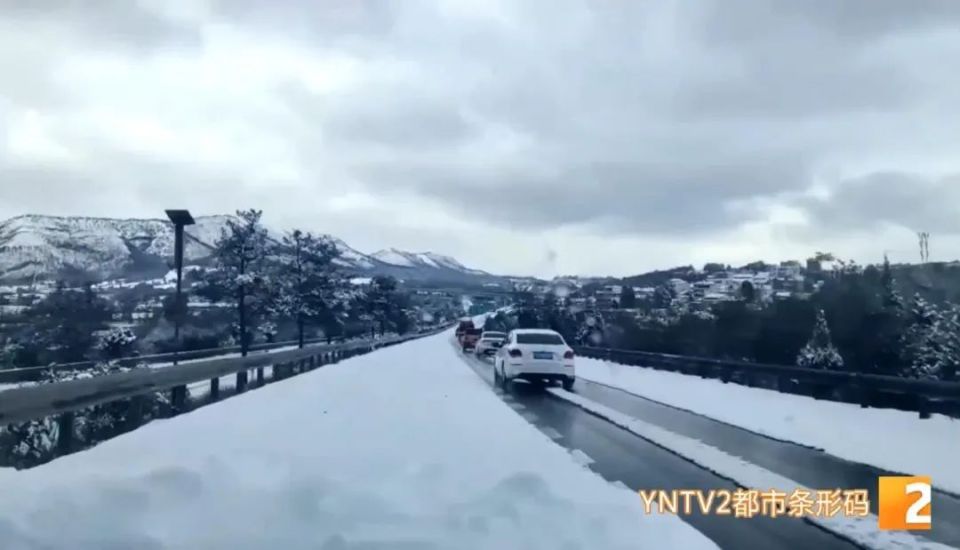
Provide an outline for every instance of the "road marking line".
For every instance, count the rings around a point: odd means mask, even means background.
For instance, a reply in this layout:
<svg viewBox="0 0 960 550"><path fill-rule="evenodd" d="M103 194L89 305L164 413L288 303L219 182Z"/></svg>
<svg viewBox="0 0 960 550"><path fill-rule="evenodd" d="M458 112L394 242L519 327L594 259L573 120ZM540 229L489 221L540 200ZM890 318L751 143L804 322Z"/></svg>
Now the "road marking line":
<svg viewBox="0 0 960 550"><path fill-rule="evenodd" d="M551 427L542 427L541 430L542 433L552 439L555 440L561 439L563 436L555 429Z"/></svg>
<svg viewBox="0 0 960 550"><path fill-rule="evenodd" d="M508 404L508 405L515 410L525 410L526 408L522 403L516 402L512 402Z"/></svg>
<svg viewBox="0 0 960 550"><path fill-rule="evenodd" d="M588 455L582 451L578 449L572 449L570 452L571 456L580 464L583 466L588 466L596 462Z"/></svg>
<svg viewBox="0 0 960 550"><path fill-rule="evenodd" d="M597 416L605 419L698 466L730 481L741 487L765 490L772 488L787 492L797 489L816 491L800 483L692 438L672 432L666 429L631 416L573 393L551 388L551 393ZM925 539L912 533L892 531L877 531L877 516L872 514L866 517L827 517L806 516L805 521L848 540L863 548L922 548L930 550L946 550L951 547Z"/></svg>

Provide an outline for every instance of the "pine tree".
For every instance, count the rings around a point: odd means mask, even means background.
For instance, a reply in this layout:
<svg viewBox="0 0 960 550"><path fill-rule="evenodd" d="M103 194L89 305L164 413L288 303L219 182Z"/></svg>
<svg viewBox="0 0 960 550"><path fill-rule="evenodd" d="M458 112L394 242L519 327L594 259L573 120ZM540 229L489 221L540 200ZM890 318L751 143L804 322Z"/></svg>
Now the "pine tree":
<svg viewBox="0 0 960 550"><path fill-rule="evenodd" d="M631 309L636 307L636 295L632 286L628 285L623 285L622 287L620 299L620 307L626 309Z"/></svg>
<svg viewBox="0 0 960 550"><path fill-rule="evenodd" d="M900 375L911 378L951 380L955 379L960 361L960 305L950 304L941 310L917 294L914 298L909 314L909 326L904 336L902 346L904 367Z"/></svg>
<svg viewBox="0 0 960 550"><path fill-rule="evenodd" d="M30 339L44 349L43 362L72 362L86 359L96 343L95 332L105 329L112 316L112 312L109 303L97 295L90 284L86 285L82 291L67 288L63 282L58 282L53 292L26 312L24 319L30 323Z"/></svg>
<svg viewBox="0 0 960 550"><path fill-rule="evenodd" d="M741 299L748 303L753 303L756 299L756 291L755 287L751 281L743 281L739 290L739 292Z"/></svg>
<svg viewBox="0 0 960 550"><path fill-rule="evenodd" d="M943 350L941 354L937 373L940 380L949 381L955 381L960 370L960 304L950 304L942 315L943 327L942 333Z"/></svg>
<svg viewBox="0 0 960 550"><path fill-rule="evenodd" d="M673 286L665 283L656 288L652 297L653 307L659 309L669 309L677 299L677 294Z"/></svg>
<svg viewBox="0 0 960 550"><path fill-rule="evenodd" d="M238 334L242 355L246 356L251 342L250 319L251 307L264 298L266 286L265 270L268 240L267 231L261 224L262 211L252 210L237 211L235 219L229 219L216 244L217 269L207 274L202 293L221 296L233 304L237 312Z"/></svg>
<svg viewBox="0 0 960 550"><path fill-rule="evenodd" d="M276 307L279 312L293 319L297 324L299 346L303 348L306 327L313 323L324 322L328 327L342 306L338 293L347 283L334 262L341 253L331 239L296 230L285 237L277 249L277 294Z"/></svg>
<svg viewBox="0 0 960 550"><path fill-rule="evenodd" d="M898 313L902 312L904 308L904 300L896 288L896 284L888 257L885 254L881 275L881 283L883 288L882 303L884 308L888 308Z"/></svg>
<svg viewBox="0 0 960 550"><path fill-rule="evenodd" d="M811 338L798 354L796 364L801 367L825 370L841 370L844 366L844 361L837 348L833 345L830 331L824 310L819 309Z"/></svg>
<svg viewBox="0 0 960 550"><path fill-rule="evenodd" d="M121 327L112 329L101 337L98 346L98 348L106 359L110 360L114 359L118 359L131 353L136 342L137 338L131 329L126 327Z"/></svg>
<svg viewBox="0 0 960 550"><path fill-rule="evenodd" d="M409 307L408 299L399 291L397 280L389 276L378 276L373 278L364 299L364 308L370 319L383 335L390 328L398 331L405 328Z"/></svg>
<svg viewBox="0 0 960 550"><path fill-rule="evenodd" d="M927 378L934 377L938 368L940 351L939 334L943 321L940 313L936 307L928 302L918 293L914 297L908 316L909 325L903 339L903 368L901 372L902 376L912 378Z"/></svg>

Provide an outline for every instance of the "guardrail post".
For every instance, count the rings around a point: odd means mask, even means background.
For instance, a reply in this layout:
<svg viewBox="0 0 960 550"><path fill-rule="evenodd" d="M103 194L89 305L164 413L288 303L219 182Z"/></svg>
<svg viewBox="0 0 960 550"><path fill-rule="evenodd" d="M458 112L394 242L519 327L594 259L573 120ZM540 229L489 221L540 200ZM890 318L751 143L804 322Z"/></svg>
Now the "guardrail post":
<svg viewBox="0 0 960 550"><path fill-rule="evenodd" d="M141 395L130 397L128 404L128 409L125 421L127 431L131 431L139 427L143 421L144 413L143 413L145 398Z"/></svg>
<svg viewBox="0 0 960 550"><path fill-rule="evenodd" d="M186 399L186 391L187 389L185 385L173 387L171 393L171 416L174 416L184 412Z"/></svg>
<svg viewBox="0 0 960 550"><path fill-rule="evenodd" d="M241 393L245 391L247 387L248 377L248 370L243 370L236 373L236 392Z"/></svg>
<svg viewBox="0 0 960 550"><path fill-rule="evenodd" d="M829 399L832 387L822 383L814 383L812 389L812 398L819 400Z"/></svg>
<svg viewBox="0 0 960 550"><path fill-rule="evenodd" d="M219 399L220 389L220 378L214 378L210 380L210 401L216 401Z"/></svg>
<svg viewBox="0 0 960 550"><path fill-rule="evenodd" d="M261 366L256 369L256 374L257 384L260 388L265 384L264 371L264 367Z"/></svg>
<svg viewBox="0 0 960 550"><path fill-rule="evenodd" d="M921 419L927 419L931 418L932 414L933 404L930 400L922 396L918 396L917 401L917 407L920 420Z"/></svg>
<svg viewBox="0 0 960 550"><path fill-rule="evenodd" d="M74 442L74 425L75 415L73 411L60 414L57 421L58 425L58 429L57 446L58 454L63 455L68 454L73 450Z"/></svg>

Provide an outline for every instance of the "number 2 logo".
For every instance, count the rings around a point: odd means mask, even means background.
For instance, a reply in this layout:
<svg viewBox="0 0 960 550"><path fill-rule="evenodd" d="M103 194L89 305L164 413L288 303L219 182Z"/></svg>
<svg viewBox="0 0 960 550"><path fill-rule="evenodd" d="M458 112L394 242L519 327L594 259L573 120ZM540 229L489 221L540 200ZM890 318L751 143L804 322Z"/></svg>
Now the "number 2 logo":
<svg viewBox="0 0 960 550"><path fill-rule="evenodd" d="M879 478L878 488L879 498L878 514L879 526L880 530L928 530L932 528L932 485L930 477L885 476Z"/></svg>
<svg viewBox="0 0 960 550"><path fill-rule="evenodd" d="M919 483L911 483L906 486L906 493L909 495L916 494L920 495L912 505L907 509L906 518L906 523L911 524L932 524L932 518L928 511L926 515L920 514L922 510L931 504L932 496L932 488L930 483Z"/></svg>

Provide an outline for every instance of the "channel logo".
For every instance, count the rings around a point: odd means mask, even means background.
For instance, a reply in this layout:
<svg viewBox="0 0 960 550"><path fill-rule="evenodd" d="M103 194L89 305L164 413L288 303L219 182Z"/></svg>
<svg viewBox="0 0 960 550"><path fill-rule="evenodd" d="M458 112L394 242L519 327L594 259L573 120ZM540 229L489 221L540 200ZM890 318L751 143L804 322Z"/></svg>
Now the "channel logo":
<svg viewBox="0 0 960 550"><path fill-rule="evenodd" d="M884 530L932 530L932 487L931 478L927 476L900 477L884 476L879 478L878 487L878 509L879 529Z"/></svg>

